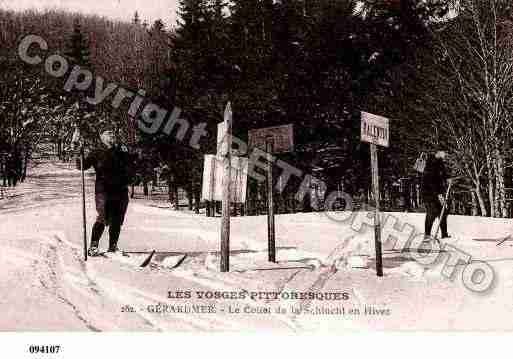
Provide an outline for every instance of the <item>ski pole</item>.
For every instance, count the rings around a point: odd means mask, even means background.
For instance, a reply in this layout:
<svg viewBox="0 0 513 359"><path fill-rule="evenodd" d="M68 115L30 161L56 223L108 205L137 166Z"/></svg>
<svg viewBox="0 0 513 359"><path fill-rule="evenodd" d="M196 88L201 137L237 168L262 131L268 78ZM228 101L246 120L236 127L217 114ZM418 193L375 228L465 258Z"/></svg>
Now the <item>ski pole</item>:
<svg viewBox="0 0 513 359"><path fill-rule="evenodd" d="M78 122L74 124L75 129L72 138L72 144L80 144L80 165L82 185L82 217L83 231L84 253L84 261L87 261L87 236L86 215L85 192L85 185L84 162L85 157L84 152L84 143L83 138L81 138L79 123ZM78 112L80 108L78 100L68 111L74 109Z"/></svg>
<svg viewBox="0 0 513 359"><path fill-rule="evenodd" d="M443 216L444 216L447 205L448 200L453 181L458 178L453 178L449 180L449 184L444 198L444 202L442 208L439 218L439 219L434 236L434 238L438 240L437 237L440 227Z"/></svg>
<svg viewBox="0 0 513 359"><path fill-rule="evenodd" d="M85 192L85 185L84 162L84 148L82 143L80 151L80 165L81 169L82 189L82 212L83 232L84 254L84 260L87 261L87 236L86 215Z"/></svg>

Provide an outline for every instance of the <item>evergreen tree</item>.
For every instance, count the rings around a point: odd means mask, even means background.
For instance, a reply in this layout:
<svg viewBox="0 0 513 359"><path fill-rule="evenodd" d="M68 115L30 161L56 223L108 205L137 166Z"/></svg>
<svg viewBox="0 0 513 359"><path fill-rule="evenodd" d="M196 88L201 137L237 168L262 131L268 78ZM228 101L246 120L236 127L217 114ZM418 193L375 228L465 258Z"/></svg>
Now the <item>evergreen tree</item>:
<svg viewBox="0 0 513 359"><path fill-rule="evenodd" d="M73 31L69 39L68 44L68 49L66 52L66 54L72 62L78 65L85 66L90 65L89 56L90 58L89 44L87 39L82 32L81 25L78 19L76 19L73 26Z"/></svg>
<svg viewBox="0 0 513 359"><path fill-rule="evenodd" d="M66 105L68 115L73 116L76 120L76 125L80 128L82 135L87 142L94 144L97 140L99 121L95 123L85 120L95 113L95 108L82 100L87 96L92 96L94 92L92 85L86 92L72 89L70 93L65 94L62 98ZM77 65L87 70L93 71L90 59L90 52L88 39L83 33L81 24L79 19L75 19L72 32L67 41L67 49L65 53L69 60L73 65Z"/></svg>
<svg viewBox="0 0 513 359"><path fill-rule="evenodd" d="M208 4L207 0L180 0L177 13L179 17L177 33L180 38L184 41L188 41L190 46L195 45L198 47L205 43L205 37L208 37L208 33L205 28L208 16Z"/></svg>
<svg viewBox="0 0 513 359"><path fill-rule="evenodd" d="M138 11L137 10L134 14L134 19L133 17L132 23L136 25L140 25L141 23Z"/></svg>

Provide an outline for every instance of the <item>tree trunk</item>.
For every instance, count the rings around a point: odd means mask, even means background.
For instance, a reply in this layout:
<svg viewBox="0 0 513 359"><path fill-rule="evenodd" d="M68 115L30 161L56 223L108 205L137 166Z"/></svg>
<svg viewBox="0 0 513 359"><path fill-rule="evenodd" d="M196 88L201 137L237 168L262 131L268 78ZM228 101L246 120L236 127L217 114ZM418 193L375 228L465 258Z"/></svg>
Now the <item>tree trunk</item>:
<svg viewBox="0 0 513 359"><path fill-rule="evenodd" d="M478 202L481 215L482 216L488 216L488 213L486 204L483 195L481 186L481 182L479 178L475 181L475 188L473 192L473 197L475 194L475 198L476 196Z"/></svg>
<svg viewBox="0 0 513 359"><path fill-rule="evenodd" d="M170 176L167 178L168 192L168 199L171 204L173 201L173 193L174 195L173 187L173 183Z"/></svg>
<svg viewBox="0 0 513 359"><path fill-rule="evenodd" d="M194 191L195 206L194 208L195 214L199 214L200 210L201 196L201 194L199 190L198 190Z"/></svg>
<svg viewBox="0 0 513 359"><path fill-rule="evenodd" d="M470 192L471 198L471 215L474 216L478 216L479 214L479 209L478 204L477 195L475 191L471 191L473 192Z"/></svg>
<svg viewBox="0 0 513 359"><path fill-rule="evenodd" d="M179 199L178 186L175 185L173 189L175 201L175 205L174 208L175 210L179 210Z"/></svg>
<svg viewBox="0 0 513 359"><path fill-rule="evenodd" d="M490 212L490 217L495 217L495 211L496 207L495 202L495 172L493 164L493 160L491 154L487 151L486 159L488 176L487 180L488 182L488 192Z"/></svg>
<svg viewBox="0 0 513 359"><path fill-rule="evenodd" d="M499 149L496 149L496 189L497 205L499 209L496 214L502 216L502 218L508 218L508 210L506 202L505 179L504 160L503 156L499 151Z"/></svg>
<svg viewBox="0 0 513 359"><path fill-rule="evenodd" d="M480 188L479 187L476 191L476 195L479 203L481 214L483 216L488 216L488 213L486 205Z"/></svg>
<svg viewBox="0 0 513 359"><path fill-rule="evenodd" d="M62 152L62 141L63 140L59 139L57 141L57 156L59 160L62 160L63 159Z"/></svg>
<svg viewBox="0 0 513 359"><path fill-rule="evenodd" d="M26 179L28 162L29 161L29 157L30 155L28 145L25 149L23 165L23 169L21 179L22 182Z"/></svg>
<svg viewBox="0 0 513 359"><path fill-rule="evenodd" d="M193 209L193 194L192 187L190 187L187 192L188 203L188 207L189 211L192 211Z"/></svg>
<svg viewBox="0 0 513 359"><path fill-rule="evenodd" d="M144 179L143 182L143 192L145 197L148 197L149 195L148 183L146 179Z"/></svg>

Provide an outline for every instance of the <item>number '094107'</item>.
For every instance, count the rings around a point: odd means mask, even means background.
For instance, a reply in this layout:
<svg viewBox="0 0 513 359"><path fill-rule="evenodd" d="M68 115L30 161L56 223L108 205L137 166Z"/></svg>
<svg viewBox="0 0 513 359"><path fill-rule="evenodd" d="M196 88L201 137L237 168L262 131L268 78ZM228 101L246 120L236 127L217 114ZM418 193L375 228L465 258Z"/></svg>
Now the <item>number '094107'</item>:
<svg viewBox="0 0 513 359"><path fill-rule="evenodd" d="M59 345L30 345L29 348L29 353L32 354L56 354L60 352L61 346Z"/></svg>

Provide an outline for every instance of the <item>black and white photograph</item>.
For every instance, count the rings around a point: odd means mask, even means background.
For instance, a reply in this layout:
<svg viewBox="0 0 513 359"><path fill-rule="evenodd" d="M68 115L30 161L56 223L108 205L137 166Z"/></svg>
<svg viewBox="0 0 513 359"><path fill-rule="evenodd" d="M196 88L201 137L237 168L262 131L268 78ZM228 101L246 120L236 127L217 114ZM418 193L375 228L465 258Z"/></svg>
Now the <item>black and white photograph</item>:
<svg viewBox="0 0 513 359"><path fill-rule="evenodd" d="M510 332L513 326L513 3L508 0L0 0L0 301L0 332L19 333L159 333L270 333L283 334L372 332ZM40 341L24 348L27 358L67 358L58 342Z"/></svg>

